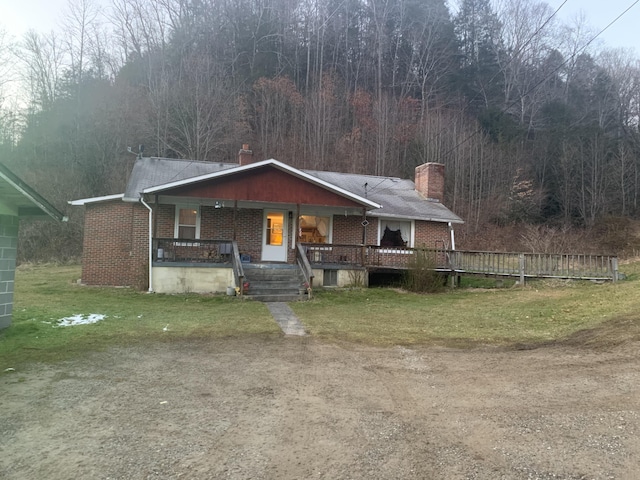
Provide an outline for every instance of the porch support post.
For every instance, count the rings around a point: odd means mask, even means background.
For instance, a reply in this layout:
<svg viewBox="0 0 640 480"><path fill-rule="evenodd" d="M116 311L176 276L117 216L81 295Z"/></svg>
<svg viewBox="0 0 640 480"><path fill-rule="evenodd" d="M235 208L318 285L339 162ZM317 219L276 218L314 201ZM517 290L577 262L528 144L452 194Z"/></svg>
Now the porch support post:
<svg viewBox="0 0 640 480"><path fill-rule="evenodd" d="M238 201L237 198L234 202L233 219L233 240L236 241L237 239L237 217L238 205Z"/></svg>
<svg viewBox="0 0 640 480"><path fill-rule="evenodd" d="M366 237L367 225L366 212L366 208L362 208L362 235L361 258L361 265L364 267L366 263Z"/></svg>
<svg viewBox="0 0 640 480"><path fill-rule="evenodd" d="M296 206L295 218L293 220L292 234L293 238L292 243L292 248L295 249L297 244L298 235L299 227L298 223L300 218L300 205L299 202Z"/></svg>

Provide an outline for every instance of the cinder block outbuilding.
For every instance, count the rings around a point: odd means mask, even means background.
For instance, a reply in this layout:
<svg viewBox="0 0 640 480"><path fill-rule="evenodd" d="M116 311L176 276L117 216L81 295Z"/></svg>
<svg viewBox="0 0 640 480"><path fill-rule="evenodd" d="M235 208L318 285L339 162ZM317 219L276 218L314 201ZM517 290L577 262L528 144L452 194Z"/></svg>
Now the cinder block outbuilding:
<svg viewBox="0 0 640 480"><path fill-rule="evenodd" d="M5 165L0 164L0 329L8 327L11 323L13 307L13 298L19 224L22 219L29 218L50 218L56 221L66 221L66 217L23 181L13 173Z"/></svg>

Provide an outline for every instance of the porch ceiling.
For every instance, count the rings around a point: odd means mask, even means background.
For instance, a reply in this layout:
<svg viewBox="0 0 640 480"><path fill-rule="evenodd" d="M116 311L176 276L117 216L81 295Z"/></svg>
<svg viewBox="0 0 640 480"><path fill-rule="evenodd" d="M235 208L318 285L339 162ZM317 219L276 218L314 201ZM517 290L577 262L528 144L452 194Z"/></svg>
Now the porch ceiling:
<svg viewBox="0 0 640 480"><path fill-rule="evenodd" d="M362 215L362 206L354 206L350 207L342 206L333 206L310 204L280 203L274 202L250 201L242 200L238 201L222 198L195 197L181 196L157 195L158 204L168 204L195 205L208 206L222 208L232 208L236 207L240 209L278 209L295 211L299 205L302 214L313 215L330 215L335 214L358 215Z"/></svg>

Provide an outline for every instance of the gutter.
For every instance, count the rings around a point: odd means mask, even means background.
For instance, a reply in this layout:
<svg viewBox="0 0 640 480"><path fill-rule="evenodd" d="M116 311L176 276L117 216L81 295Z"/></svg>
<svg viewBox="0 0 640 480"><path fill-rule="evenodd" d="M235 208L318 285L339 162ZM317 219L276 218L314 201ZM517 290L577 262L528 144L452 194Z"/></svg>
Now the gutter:
<svg viewBox="0 0 640 480"><path fill-rule="evenodd" d="M149 285L148 292L153 294L153 268L152 264L153 254L153 241L152 237L153 223L153 213L152 209L144 200L143 196L141 194L140 201L149 211L149 234L148 257L148 266L149 270L148 275Z"/></svg>

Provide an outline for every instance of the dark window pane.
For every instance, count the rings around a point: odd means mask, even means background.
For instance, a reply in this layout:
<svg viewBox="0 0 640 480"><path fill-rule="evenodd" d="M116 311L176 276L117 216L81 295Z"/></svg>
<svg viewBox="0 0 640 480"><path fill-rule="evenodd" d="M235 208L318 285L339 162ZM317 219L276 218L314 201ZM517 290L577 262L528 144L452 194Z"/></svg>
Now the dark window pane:
<svg viewBox="0 0 640 480"><path fill-rule="evenodd" d="M196 237L196 227L184 226L179 226L178 233L178 238L185 239L195 239Z"/></svg>

